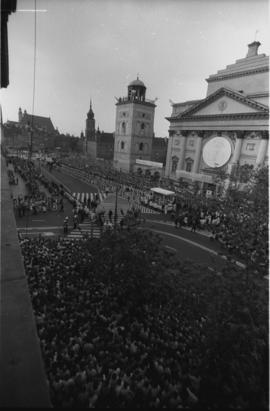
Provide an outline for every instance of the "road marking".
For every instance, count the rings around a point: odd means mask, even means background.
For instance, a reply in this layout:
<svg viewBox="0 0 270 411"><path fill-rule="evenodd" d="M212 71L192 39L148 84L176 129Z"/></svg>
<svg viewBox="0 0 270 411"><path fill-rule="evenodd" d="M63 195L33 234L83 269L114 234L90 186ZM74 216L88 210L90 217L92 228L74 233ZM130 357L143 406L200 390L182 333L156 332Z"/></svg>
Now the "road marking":
<svg viewBox="0 0 270 411"><path fill-rule="evenodd" d="M174 223L161 221L159 220L146 219L146 222L151 223L155 223L168 226L170 227L174 227ZM199 230L194 234L198 234L200 235L208 238L212 237L212 235L209 231L209 233L204 232L200 230ZM190 227L188 227L182 226L181 229L183 229L189 232L191 232Z"/></svg>
<svg viewBox="0 0 270 411"><path fill-rule="evenodd" d="M202 249L203 250L210 253L229 261L227 257L224 255L219 255L221 254L207 247L203 246L200 244L177 235L162 231L151 228L148 229L155 232L156 232L160 234L166 235L171 237L179 239L189 244ZM235 261L233 262L243 269L247 267L243 264L237 261Z"/></svg>
<svg viewBox="0 0 270 411"><path fill-rule="evenodd" d="M170 250L177 251L177 249L169 246L165 245L165 248L172 249Z"/></svg>
<svg viewBox="0 0 270 411"><path fill-rule="evenodd" d="M61 226L53 226L47 227L49 226L43 227L17 227L17 231L24 230L41 230L45 231L49 229L50 230L56 229L63 228L62 224Z"/></svg>
<svg viewBox="0 0 270 411"><path fill-rule="evenodd" d="M218 256L219 254L215 251L196 242L192 241L180 236L166 232L154 229L151 228L151 231L157 232L157 233L169 236L175 238L179 239L189 244L202 249L210 253Z"/></svg>

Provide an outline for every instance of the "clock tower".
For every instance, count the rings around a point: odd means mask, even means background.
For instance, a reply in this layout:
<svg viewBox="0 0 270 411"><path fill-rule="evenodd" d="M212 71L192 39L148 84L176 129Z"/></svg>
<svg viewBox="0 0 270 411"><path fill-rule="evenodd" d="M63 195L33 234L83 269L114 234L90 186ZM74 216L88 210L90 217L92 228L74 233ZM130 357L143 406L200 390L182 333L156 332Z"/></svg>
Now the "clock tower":
<svg viewBox="0 0 270 411"><path fill-rule="evenodd" d="M89 110L87 114L86 124L85 135L85 140L86 148L85 146L86 153L88 153L94 160L96 157L96 139L95 122L94 113L92 109L92 102L90 99L90 106Z"/></svg>
<svg viewBox="0 0 270 411"><path fill-rule="evenodd" d="M137 159L146 160L151 160L152 143L154 135L153 124L154 126L154 114L156 105L154 101L146 100L146 88L143 82L137 78L128 85L128 92L126 97L118 98L116 105L116 118L115 131L114 154L114 168L127 172L132 171Z"/></svg>

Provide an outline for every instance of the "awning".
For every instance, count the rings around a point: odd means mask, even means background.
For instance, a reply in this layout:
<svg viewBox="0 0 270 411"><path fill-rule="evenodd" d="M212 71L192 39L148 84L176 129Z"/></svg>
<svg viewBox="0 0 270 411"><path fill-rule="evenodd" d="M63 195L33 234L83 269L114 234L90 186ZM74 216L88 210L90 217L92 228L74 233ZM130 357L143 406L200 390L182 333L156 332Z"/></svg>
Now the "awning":
<svg viewBox="0 0 270 411"><path fill-rule="evenodd" d="M163 189L159 187L155 187L157 188L152 188L150 189L152 192L166 196L173 195L175 195L175 192Z"/></svg>

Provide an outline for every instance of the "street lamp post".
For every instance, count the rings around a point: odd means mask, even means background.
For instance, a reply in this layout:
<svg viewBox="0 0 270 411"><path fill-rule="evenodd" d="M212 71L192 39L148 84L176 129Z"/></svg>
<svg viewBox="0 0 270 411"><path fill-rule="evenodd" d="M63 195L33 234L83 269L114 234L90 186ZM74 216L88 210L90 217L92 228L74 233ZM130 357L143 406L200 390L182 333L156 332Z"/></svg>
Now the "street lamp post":
<svg viewBox="0 0 270 411"><path fill-rule="evenodd" d="M118 204L118 196L119 186L117 186L116 189L115 207L114 218L114 228L116 229L117 222L117 218Z"/></svg>

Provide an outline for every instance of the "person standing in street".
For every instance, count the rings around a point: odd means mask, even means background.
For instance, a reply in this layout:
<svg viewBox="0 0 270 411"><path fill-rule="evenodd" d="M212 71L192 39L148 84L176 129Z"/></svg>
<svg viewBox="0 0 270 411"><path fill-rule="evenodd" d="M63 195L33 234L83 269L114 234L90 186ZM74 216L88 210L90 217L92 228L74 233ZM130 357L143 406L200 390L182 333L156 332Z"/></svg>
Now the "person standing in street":
<svg viewBox="0 0 270 411"><path fill-rule="evenodd" d="M67 235L68 233L68 219L69 221L68 216L66 216L64 220L64 235Z"/></svg>
<svg viewBox="0 0 270 411"><path fill-rule="evenodd" d="M112 210L109 210L108 214L109 218L109 220L112 224L112 218L113 214Z"/></svg>
<svg viewBox="0 0 270 411"><path fill-rule="evenodd" d="M73 217L73 222L74 226L72 227L75 229L80 227L78 227L79 223L79 220L78 215L76 212Z"/></svg>
<svg viewBox="0 0 270 411"><path fill-rule="evenodd" d="M64 212L64 204L63 197L61 197L59 201L59 207L60 205L59 212Z"/></svg>

